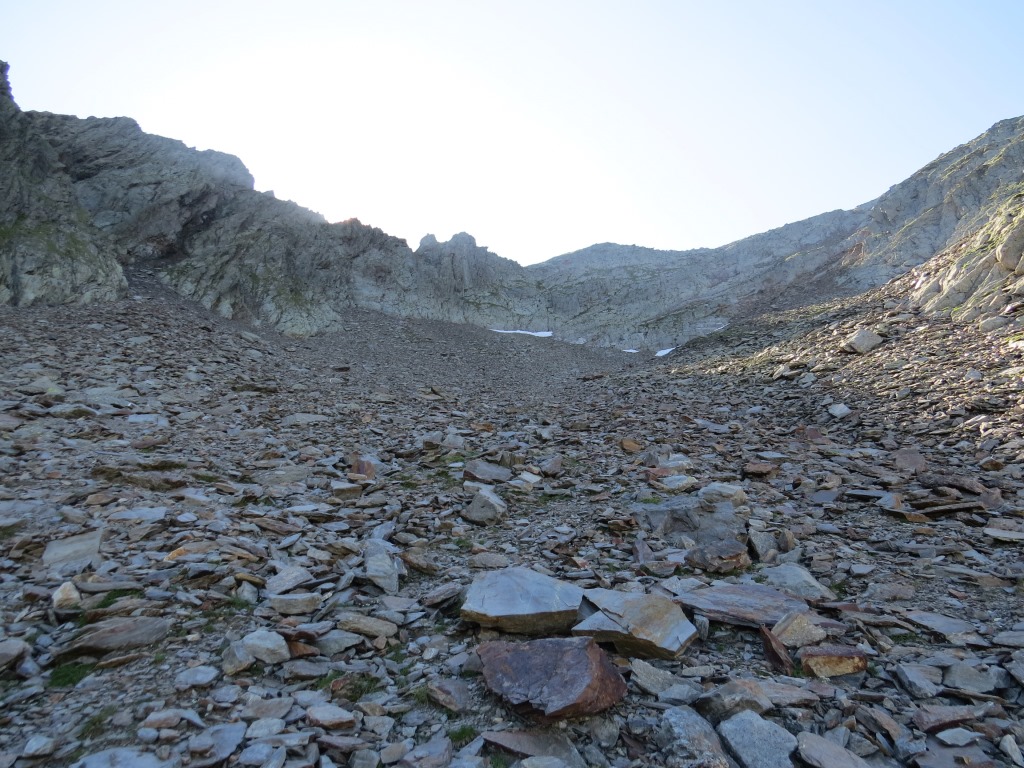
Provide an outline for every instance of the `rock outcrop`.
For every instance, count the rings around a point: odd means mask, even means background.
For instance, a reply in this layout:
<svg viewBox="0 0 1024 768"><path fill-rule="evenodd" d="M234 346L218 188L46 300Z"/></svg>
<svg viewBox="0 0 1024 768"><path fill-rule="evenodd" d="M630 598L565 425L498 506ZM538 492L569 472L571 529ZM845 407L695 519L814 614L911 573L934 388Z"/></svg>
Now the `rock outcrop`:
<svg viewBox="0 0 1024 768"><path fill-rule="evenodd" d="M14 101L7 77L8 65L0 61L0 304L23 306L39 303L83 303L117 298L125 291L126 285L113 243L92 226L87 215L77 203L73 184L51 146L39 136L32 118L20 110Z"/></svg>
<svg viewBox="0 0 1024 768"><path fill-rule="evenodd" d="M405 241L354 220L334 224L300 206L254 190L252 177L238 158L217 152L192 150L179 141L146 134L129 118L97 119L18 111L4 79L2 153L5 218L0 221L0 302L17 304L110 298L123 288L117 261L148 261L175 290L224 315L298 336L341 330L352 308L375 309L394 315L509 329L544 330L569 341L656 349L680 344L775 308L803 306L828 298L854 294L918 268L938 253L943 259L916 272L914 298L932 311L969 310L963 317L989 316L1018 292L1016 271L1024 241L1021 174L1024 118L1003 121L972 141L946 153L874 201L851 210L826 213L715 249L664 251L605 243L526 268L495 255L463 232L443 243L428 235L414 252Z"/></svg>

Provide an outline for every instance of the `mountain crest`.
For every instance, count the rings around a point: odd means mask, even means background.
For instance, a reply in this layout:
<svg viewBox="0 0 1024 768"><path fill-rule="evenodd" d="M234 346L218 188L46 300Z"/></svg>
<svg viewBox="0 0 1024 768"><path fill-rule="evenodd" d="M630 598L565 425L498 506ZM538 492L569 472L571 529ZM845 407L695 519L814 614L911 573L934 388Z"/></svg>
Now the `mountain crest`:
<svg viewBox="0 0 1024 768"><path fill-rule="evenodd" d="M413 253L405 241L354 220L334 225L300 206L254 190L253 177L238 158L219 152L190 150L182 142L144 133L133 119L88 119L19 110L13 100L6 65L0 66L0 196L4 203L0 234L0 302L11 304L94 301L116 297L125 289L120 263L148 261L174 290L224 314L299 336L338 329L349 307L486 326L553 332L562 339L600 344L658 348L673 346L773 307L804 305L836 296L852 295L917 268L926 276L914 295L938 312L968 304L973 314L995 311L996 295L1017 295L1007 281L1019 263L1021 169L1024 165L1024 118L1004 120L977 138L946 153L875 200L849 211L831 211L717 248L671 251L604 243L525 268L494 254L463 231L444 243L427 234ZM921 266L935 255L955 253L945 268Z"/></svg>

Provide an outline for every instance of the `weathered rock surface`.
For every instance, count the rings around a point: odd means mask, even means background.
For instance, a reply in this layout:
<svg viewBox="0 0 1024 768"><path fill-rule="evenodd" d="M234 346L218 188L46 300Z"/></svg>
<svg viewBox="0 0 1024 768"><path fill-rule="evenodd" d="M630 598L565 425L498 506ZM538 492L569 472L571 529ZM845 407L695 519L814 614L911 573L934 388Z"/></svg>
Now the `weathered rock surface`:
<svg viewBox="0 0 1024 768"><path fill-rule="evenodd" d="M8 64L0 61L0 304L26 306L38 303L83 303L112 300L124 294L127 284L119 264L116 244L94 225L76 197L73 174L67 172L58 153L40 134L32 115L21 112L14 101L8 78Z"/></svg>
<svg viewBox="0 0 1024 768"><path fill-rule="evenodd" d="M479 574L471 584L461 609L463 619L509 632L535 635L540 634L567 632L576 621L584 590L573 584L560 581L522 566Z"/></svg>
<svg viewBox="0 0 1024 768"><path fill-rule="evenodd" d="M613 643L619 652L628 656L635 655L671 659L679 657L697 636L697 630L674 602L658 595L641 595L602 589L592 589L585 592L580 614L584 619L572 628L573 634L593 637L596 641Z"/></svg>
<svg viewBox="0 0 1024 768"><path fill-rule="evenodd" d="M483 664L483 675L489 689L515 706L553 718L593 715L613 705L626 694L626 683L612 665L606 654L589 638L536 639L523 643L493 641L481 644L477 651Z"/></svg>
<svg viewBox="0 0 1024 768"><path fill-rule="evenodd" d="M746 711L799 738L792 762L880 766L1017 764L1024 665L1020 541L1024 488L1023 321L1013 309L985 328L923 311L902 279L855 299L763 316L760 322L683 346L666 360L622 362L622 355L553 341L350 311L347 333L299 341L243 327L180 298L155 278L155 265L128 267L132 298L86 305L0 307L0 765L74 764L318 766L441 765L484 768L495 758L552 758L572 766L737 766L742 746L724 746L714 728ZM679 658L642 660L605 648L611 666L627 676L626 694L599 713L550 724L525 716L487 687L478 650L508 630L463 620L459 604L482 573L524 568L574 594L541 641L566 641L585 592L612 593L617 604L654 597L672 602L697 632ZM492 479L509 511L485 526L462 517L481 483L463 475L474 459L511 472ZM745 548L750 561L741 572L708 571L688 553L724 542ZM160 630L133 647L94 644L67 655L77 638L147 624ZM814 606L763 583L796 568ZM864 327L885 339L865 356L843 352L843 341ZM505 602L516 583L498 577L491 592ZM814 653L835 669L853 659L855 668L815 673ZM850 409L841 420L827 413L838 402Z"/></svg>
<svg viewBox="0 0 1024 768"><path fill-rule="evenodd" d="M489 252L464 232L443 243L427 235L414 253L405 242L354 220L331 225L317 214L253 189L253 179L238 159L215 151L194 151L173 140L146 134L129 118L100 119L18 112L5 79L2 93L7 199L0 299L6 303L108 299L124 291L124 281L115 254L158 266L162 277L180 293L223 315L300 336L344 329L348 312L353 307L496 328L552 331L565 340L660 349L736 324L774 304L805 305L809 287L818 298L852 294L904 273L943 251L944 265L920 270L915 279L915 296L932 311L953 311L991 331L1004 321L996 315L1023 289L1016 270L1021 260L1024 225L1017 185L1024 131L1021 119L1003 121L967 144L955 148L876 199L853 210L829 212L718 248L676 252L604 243L525 268Z"/></svg>

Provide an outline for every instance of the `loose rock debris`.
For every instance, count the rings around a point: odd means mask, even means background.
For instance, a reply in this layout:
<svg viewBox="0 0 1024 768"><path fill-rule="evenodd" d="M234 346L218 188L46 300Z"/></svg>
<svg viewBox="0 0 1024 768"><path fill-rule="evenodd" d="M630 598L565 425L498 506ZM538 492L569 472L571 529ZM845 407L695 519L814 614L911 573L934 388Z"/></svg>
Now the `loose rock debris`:
<svg viewBox="0 0 1024 768"><path fill-rule="evenodd" d="M130 300L85 308L0 310L0 766L490 766L898 766L1023 765L1024 610L1021 606L1024 374L1013 322L989 333L918 314L889 289L691 344L645 367L622 355L541 342L434 323L428 329L459 339L462 358L389 353L390 318L357 312L350 334L296 341L226 323L167 293L139 273ZM516 374L502 387L501 353L516 348Z"/></svg>

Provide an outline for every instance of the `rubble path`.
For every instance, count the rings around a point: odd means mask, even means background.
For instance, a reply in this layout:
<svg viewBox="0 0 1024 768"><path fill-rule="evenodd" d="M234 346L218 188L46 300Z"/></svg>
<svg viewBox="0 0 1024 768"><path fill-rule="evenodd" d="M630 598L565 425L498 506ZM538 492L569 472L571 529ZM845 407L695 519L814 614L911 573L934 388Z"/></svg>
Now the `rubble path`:
<svg viewBox="0 0 1024 768"><path fill-rule="evenodd" d="M914 313L891 287L864 297L786 313L688 345L659 361L528 337L353 311L346 333L308 339L287 339L217 318L136 273L129 300L84 308L0 310L0 766L68 765L441 766L546 766L1019 765L1024 680L1022 355L1017 320L989 332ZM624 698L595 695L602 710L552 722L523 714L488 687L476 648L487 641L523 640L486 615L459 617L466 588L477 582L485 605L501 604L504 569L523 565L568 587L656 597L694 622L684 650L661 648L652 608L604 649L627 684ZM877 333L877 345L861 354L843 350L854 331ZM516 618L516 630L558 635L530 614Z"/></svg>

